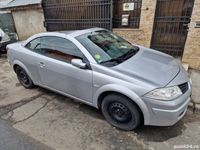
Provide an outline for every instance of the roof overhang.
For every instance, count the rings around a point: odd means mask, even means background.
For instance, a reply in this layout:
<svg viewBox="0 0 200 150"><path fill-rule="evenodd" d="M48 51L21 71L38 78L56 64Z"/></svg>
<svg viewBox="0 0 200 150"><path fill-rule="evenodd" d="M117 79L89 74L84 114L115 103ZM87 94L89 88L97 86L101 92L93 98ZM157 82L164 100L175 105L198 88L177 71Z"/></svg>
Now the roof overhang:
<svg viewBox="0 0 200 150"><path fill-rule="evenodd" d="M0 8L0 10L1 10L5 11L4 10L8 11L12 11L21 10L30 9L31 7L31 11L33 9L38 9L42 8L42 5L40 4L31 4L33 5L22 6L12 7L4 8Z"/></svg>
<svg viewBox="0 0 200 150"><path fill-rule="evenodd" d="M42 0L14 0L10 2L6 5L1 6L0 9L3 10L12 10L10 11L17 10L22 10L27 9L31 7L31 9L37 9L42 7Z"/></svg>

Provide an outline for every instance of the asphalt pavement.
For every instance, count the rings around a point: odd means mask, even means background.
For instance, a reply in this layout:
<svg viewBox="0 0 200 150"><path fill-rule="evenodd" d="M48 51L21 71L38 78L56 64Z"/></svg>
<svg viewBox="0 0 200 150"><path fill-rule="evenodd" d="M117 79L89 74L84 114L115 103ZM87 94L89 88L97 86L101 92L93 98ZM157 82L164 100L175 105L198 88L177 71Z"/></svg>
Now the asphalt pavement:
<svg viewBox="0 0 200 150"><path fill-rule="evenodd" d="M58 150L141 150L145 149L150 150L162 150L185 149L199 149L200 145L200 109L197 110L190 106L186 114L178 123L173 126L167 127L160 127L142 126L134 131L126 132L116 129L106 122L100 111L71 99L42 88L37 87L31 90L23 88L16 77L16 75L6 60L6 58L0 58L0 118L4 119L0 121L0 150L47 150L51 148ZM195 83L199 85L199 77L196 72L193 76L193 83L194 99L199 100L198 94L200 90L200 87L195 85Z"/></svg>
<svg viewBox="0 0 200 150"><path fill-rule="evenodd" d="M49 148L43 144L40 143L29 137L25 135L19 131L13 128L10 124L3 120L0 120L0 150L50 150L50 148Z"/></svg>

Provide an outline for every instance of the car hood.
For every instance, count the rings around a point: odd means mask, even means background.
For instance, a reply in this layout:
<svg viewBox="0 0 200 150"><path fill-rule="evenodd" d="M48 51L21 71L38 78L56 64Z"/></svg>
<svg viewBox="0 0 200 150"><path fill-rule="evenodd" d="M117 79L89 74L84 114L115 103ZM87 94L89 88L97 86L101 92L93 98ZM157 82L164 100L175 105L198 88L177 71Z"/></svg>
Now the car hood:
<svg viewBox="0 0 200 150"><path fill-rule="evenodd" d="M163 87L165 86L176 77L180 70L179 64L178 64L174 58L170 56L151 49L146 48L139 46L140 50L136 55L124 62L119 65L115 66L113 69L129 76L143 82L151 84L157 87Z"/></svg>

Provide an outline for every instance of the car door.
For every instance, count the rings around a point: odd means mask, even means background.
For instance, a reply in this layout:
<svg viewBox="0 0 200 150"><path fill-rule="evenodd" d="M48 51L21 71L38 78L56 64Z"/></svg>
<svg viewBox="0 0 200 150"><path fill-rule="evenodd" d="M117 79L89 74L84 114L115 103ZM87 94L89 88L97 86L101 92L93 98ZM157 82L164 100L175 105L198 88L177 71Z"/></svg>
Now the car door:
<svg viewBox="0 0 200 150"><path fill-rule="evenodd" d="M92 79L93 74L91 69L81 69L72 65L71 60L75 58L79 58L83 59L85 57L84 56L81 51L77 48L77 46L70 41L66 39L58 37L48 36L50 37L42 37L41 40L41 52L44 56L44 57L39 63L39 72L41 79L42 83L46 86L67 94L90 103L92 103L93 92Z"/></svg>

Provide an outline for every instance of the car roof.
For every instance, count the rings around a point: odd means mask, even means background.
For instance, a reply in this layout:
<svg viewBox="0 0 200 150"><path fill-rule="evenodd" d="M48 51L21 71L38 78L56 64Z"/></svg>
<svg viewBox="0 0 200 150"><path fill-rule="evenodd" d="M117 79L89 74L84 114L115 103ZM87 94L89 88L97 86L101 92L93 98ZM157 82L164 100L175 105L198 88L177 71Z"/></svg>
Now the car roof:
<svg viewBox="0 0 200 150"><path fill-rule="evenodd" d="M107 30L103 28L91 28L89 29L77 30L69 34L71 36L75 37L85 34L92 32L104 30Z"/></svg>
<svg viewBox="0 0 200 150"><path fill-rule="evenodd" d="M44 35L46 36L51 35L49 36L56 35L57 35L61 33L62 34L68 35L74 37L75 37L88 33L98 31L105 30L107 29L101 28L92 28L88 29L78 30L65 31L61 31L47 32L38 34L38 36L44 36Z"/></svg>
<svg viewBox="0 0 200 150"><path fill-rule="evenodd" d="M26 44L36 38L38 38L44 36L56 36L60 37L65 36L65 35L70 36L74 38L78 36L92 32L106 30L108 29L100 28L91 28L89 29L78 30L66 31L62 31L46 32L37 34L31 37L25 41L23 45L25 46Z"/></svg>

